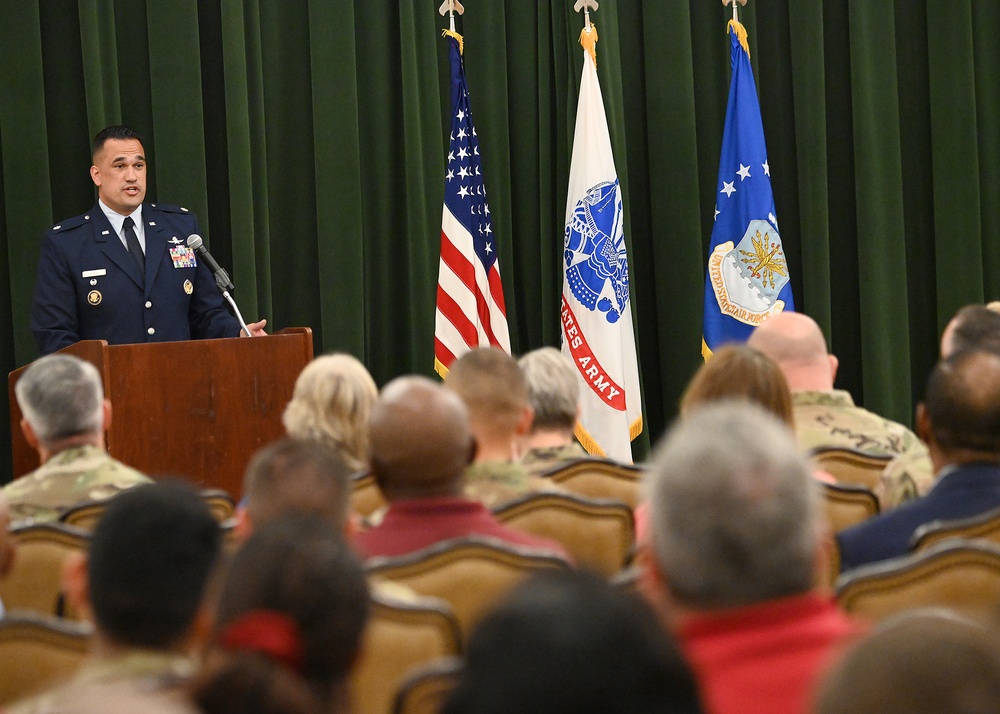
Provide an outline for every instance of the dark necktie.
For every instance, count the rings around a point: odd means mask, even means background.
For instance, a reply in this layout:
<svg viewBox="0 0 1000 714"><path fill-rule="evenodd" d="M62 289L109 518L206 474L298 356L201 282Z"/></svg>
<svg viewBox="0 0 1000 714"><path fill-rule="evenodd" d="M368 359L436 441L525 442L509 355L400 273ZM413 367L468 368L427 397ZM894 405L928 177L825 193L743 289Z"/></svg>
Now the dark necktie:
<svg viewBox="0 0 1000 714"><path fill-rule="evenodd" d="M140 274L144 275L145 257L134 229L134 220L130 217L126 217L123 224L127 246L130 253L136 262L140 270Z"/></svg>

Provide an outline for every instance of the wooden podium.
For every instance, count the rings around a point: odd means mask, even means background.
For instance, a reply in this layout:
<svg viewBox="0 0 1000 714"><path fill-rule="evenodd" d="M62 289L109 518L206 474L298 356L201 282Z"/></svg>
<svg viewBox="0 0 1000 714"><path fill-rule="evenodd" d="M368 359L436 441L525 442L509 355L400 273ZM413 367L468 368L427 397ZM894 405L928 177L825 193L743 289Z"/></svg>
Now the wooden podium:
<svg viewBox="0 0 1000 714"><path fill-rule="evenodd" d="M310 328L287 328L271 336L109 346L105 340L81 341L60 351L93 363L101 374L106 396L112 402L112 419L106 435L109 454L150 476L179 476L204 488L223 488L239 499L245 466L256 450L284 435L281 416L292 395L297 376L314 355ZM38 466L37 454L25 440L20 428L21 415L13 387L27 366L11 372L8 378L13 455L13 472L15 479Z"/></svg>

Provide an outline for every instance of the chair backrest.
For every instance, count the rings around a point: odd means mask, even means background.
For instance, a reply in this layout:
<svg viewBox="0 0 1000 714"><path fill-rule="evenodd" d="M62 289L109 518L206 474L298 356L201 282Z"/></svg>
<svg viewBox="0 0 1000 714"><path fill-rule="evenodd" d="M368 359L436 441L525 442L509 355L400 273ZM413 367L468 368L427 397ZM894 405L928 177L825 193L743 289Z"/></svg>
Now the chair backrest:
<svg viewBox="0 0 1000 714"><path fill-rule="evenodd" d="M919 527L912 536L910 543L910 550L920 550L950 538L981 539L993 542L1000 543L1000 507L968 518L945 520L936 520Z"/></svg>
<svg viewBox="0 0 1000 714"><path fill-rule="evenodd" d="M901 557L859 568L841 576L836 589L838 603L847 612L875 620L880 620L905 610L919 607L940 606L951 608L966 614L993 620L1000 614L1000 545L985 542L953 539Z"/></svg>
<svg viewBox="0 0 1000 714"><path fill-rule="evenodd" d="M438 714L448 696L455 687L462 668L461 660L455 658L446 658L432 663L414 672L404 681L399 690L392 710L393 714Z"/></svg>
<svg viewBox="0 0 1000 714"><path fill-rule="evenodd" d="M34 613L17 611L9 613L0 621L0 707L43 690L71 676L85 659L93 629L89 624L68 621Z"/></svg>
<svg viewBox="0 0 1000 714"><path fill-rule="evenodd" d="M458 624L447 602L436 598L416 597L412 602L397 599L380 592L377 582L372 584L371 614L365 631L361 657L351 674L352 711L356 714L385 714L390 711L397 691L407 675L419 667L439 658L459 655L461 650Z"/></svg>
<svg viewBox="0 0 1000 714"><path fill-rule="evenodd" d="M878 514L880 509L878 499L871 490L860 486L822 483L825 515L832 531L836 533Z"/></svg>
<svg viewBox="0 0 1000 714"><path fill-rule="evenodd" d="M860 486L874 491L880 480L881 475L886 466L893 458L889 455L874 455L848 448L830 447L821 447L812 450L812 456L818 467L830 473L839 483Z"/></svg>
<svg viewBox="0 0 1000 714"><path fill-rule="evenodd" d="M354 476L352 482L352 491L350 497L350 510L365 518L382 509L388 505L386 500L376 482L374 475L369 472L363 472Z"/></svg>
<svg viewBox="0 0 1000 714"><path fill-rule="evenodd" d="M606 459L584 458L571 461L545 473L544 476L559 484L569 491L592 499L610 499L620 501L634 509L642 500L642 480L644 472L641 467L623 464Z"/></svg>
<svg viewBox="0 0 1000 714"><path fill-rule="evenodd" d="M492 510L499 520L516 529L544 538L554 540L562 544L577 566L590 569L607 578L624 568L634 545L634 519L632 509L621 501L593 500L571 494L535 492L498 506Z"/></svg>
<svg viewBox="0 0 1000 714"><path fill-rule="evenodd" d="M569 567L562 558L550 552L517 546L491 538L474 536L440 542L428 548L401 556L371 558L366 565L369 574L403 584L421 594L445 599L451 605L464 641L478 621L497 601L531 573L544 569L561 569Z"/></svg>
<svg viewBox="0 0 1000 714"><path fill-rule="evenodd" d="M0 583L0 597L6 609L28 610L49 615L61 615L60 608L61 581L63 564L67 556L73 553L85 552L89 543L89 534L85 531L60 523L29 523L12 527L10 533L17 548L17 552L11 572ZM72 617L72 612L65 615Z"/></svg>
<svg viewBox="0 0 1000 714"><path fill-rule="evenodd" d="M81 502L66 510L59 518L59 522L91 532L104 513L111 500L119 494L105 498ZM205 489L200 492L202 498L216 520L221 524L233 516L235 509L235 502L233 498L227 491L220 489Z"/></svg>

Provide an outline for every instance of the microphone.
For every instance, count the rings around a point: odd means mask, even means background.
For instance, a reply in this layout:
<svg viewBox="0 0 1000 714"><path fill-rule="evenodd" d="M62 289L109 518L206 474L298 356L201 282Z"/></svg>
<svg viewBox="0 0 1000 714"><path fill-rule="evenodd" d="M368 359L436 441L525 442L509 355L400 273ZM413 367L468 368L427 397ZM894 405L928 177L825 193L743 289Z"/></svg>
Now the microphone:
<svg viewBox="0 0 1000 714"><path fill-rule="evenodd" d="M220 290L224 292L235 290L233 283L225 270L216 261L205 246L202 237L197 234L192 234L187 237L186 245L195 251L202 259L214 275L217 284Z"/></svg>

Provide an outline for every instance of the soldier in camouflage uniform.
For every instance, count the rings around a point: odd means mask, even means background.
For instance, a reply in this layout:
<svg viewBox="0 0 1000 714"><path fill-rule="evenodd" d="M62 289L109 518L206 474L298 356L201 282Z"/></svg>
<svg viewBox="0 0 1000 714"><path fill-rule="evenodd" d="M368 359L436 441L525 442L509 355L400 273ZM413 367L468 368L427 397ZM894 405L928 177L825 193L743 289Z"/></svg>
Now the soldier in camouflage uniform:
<svg viewBox="0 0 1000 714"><path fill-rule="evenodd" d="M18 403L24 416L21 426L27 440L38 452L42 466L2 488L14 520L54 521L68 509L81 502L109 497L138 484L151 482L149 478L112 458L104 449L104 431L110 420L110 403L104 399L99 373L90 363L68 355L51 355L37 360L24 373L15 388Z"/></svg>
<svg viewBox="0 0 1000 714"><path fill-rule="evenodd" d="M877 492L883 509L888 509L927 491L933 482L933 472L926 446L906 427L855 405L850 393L833 387L838 365L837 358L827 352L825 340L818 325L805 314L788 312L775 315L755 330L747 343L779 364L793 393L793 406L798 443L805 451L820 447L848 448L874 455L895 457L884 471Z"/></svg>
<svg viewBox="0 0 1000 714"><path fill-rule="evenodd" d="M543 490L562 491L559 487L543 479L528 475L514 457L517 444L528 431L532 421L532 410L528 400L528 391L525 379L515 360L499 349L481 348L468 352L453 363L444 385L459 395L469 411L470 426L476 441L475 461L465 470L465 496L478 500L491 507L533 491Z"/></svg>
<svg viewBox="0 0 1000 714"><path fill-rule="evenodd" d="M527 384L529 403L533 410L533 420L529 431L520 444L520 462L525 471L532 475L539 476L565 463L587 457L587 453L574 438L574 431L579 415L579 383L575 368L566 356L553 347L544 347L523 355L518 362Z"/></svg>

